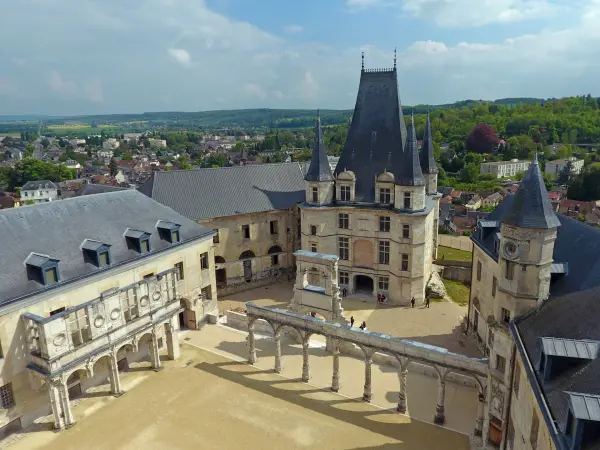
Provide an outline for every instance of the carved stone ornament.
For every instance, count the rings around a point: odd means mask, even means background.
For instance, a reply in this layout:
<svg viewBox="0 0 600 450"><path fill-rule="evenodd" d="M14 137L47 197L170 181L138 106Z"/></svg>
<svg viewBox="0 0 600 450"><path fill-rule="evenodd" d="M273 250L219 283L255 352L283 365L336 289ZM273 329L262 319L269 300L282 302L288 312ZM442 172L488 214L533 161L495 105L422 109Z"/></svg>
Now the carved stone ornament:
<svg viewBox="0 0 600 450"><path fill-rule="evenodd" d="M513 241L506 241L503 248L505 258L511 260L518 258L520 249L518 243L517 243Z"/></svg>
<svg viewBox="0 0 600 450"><path fill-rule="evenodd" d="M118 308L116 308L111 311L110 316L111 320L115 321L118 320L121 314L121 310Z"/></svg>
<svg viewBox="0 0 600 450"><path fill-rule="evenodd" d="M105 321L104 317L102 316L97 316L94 320L94 325L96 328L100 328L104 325Z"/></svg>
<svg viewBox="0 0 600 450"><path fill-rule="evenodd" d="M148 305L149 301L149 298L146 294L145 296L141 297L140 302L140 306L144 307Z"/></svg>
<svg viewBox="0 0 600 450"><path fill-rule="evenodd" d="M54 346L59 347L63 346L66 341L66 335L63 333L59 333L61 334L57 334L53 339L53 342Z"/></svg>
<svg viewBox="0 0 600 450"><path fill-rule="evenodd" d="M504 395L498 382L493 380L491 387L491 408L493 413L500 417L502 416L504 403Z"/></svg>
<svg viewBox="0 0 600 450"><path fill-rule="evenodd" d="M502 235L505 237L514 239L519 240L530 240L533 236L531 232L517 228L510 227L504 226L501 230Z"/></svg>
<svg viewBox="0 0 600 450"><path fill-rule="evenodd" d="M155 302L159 301L162 295L160 291L158 290L157 290L153 292L152 297Z"/></svg>

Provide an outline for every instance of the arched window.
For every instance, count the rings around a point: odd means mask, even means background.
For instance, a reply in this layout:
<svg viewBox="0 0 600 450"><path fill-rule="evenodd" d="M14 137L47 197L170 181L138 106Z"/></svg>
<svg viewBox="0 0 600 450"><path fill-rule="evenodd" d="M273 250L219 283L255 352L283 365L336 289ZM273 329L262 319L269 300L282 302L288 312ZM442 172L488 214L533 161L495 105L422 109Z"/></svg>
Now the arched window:
<svg viewBox="0 0 600 450"><path fill-rule="evenodd" d="M245 259L254 258L255 256L254 252L253 252L250 250L246 250L241 254L239 258L240 260Z"/></svg>
<svg viewBox="0 0 600 450"><path fill-rule="evenodd" d="M215 256L215 264L222 264L226 262L224 258L221 256Z"/></svg>
<svg viewBox="0 0 600 450"><path fill-rule="evenodd" d="M274 266L278 266L279 264L279 255L282 251L281 247L277 245L274 246L273 246L268 250L268 254L272 255L271 256L271 265Z"/></svg>
<svg viewBox="0 0 600 450"><path fill-rule="evenodd" d="M268 250L268 254L281 253L282 251L281 247L277 245L274 246L273 246Z"/></svg>

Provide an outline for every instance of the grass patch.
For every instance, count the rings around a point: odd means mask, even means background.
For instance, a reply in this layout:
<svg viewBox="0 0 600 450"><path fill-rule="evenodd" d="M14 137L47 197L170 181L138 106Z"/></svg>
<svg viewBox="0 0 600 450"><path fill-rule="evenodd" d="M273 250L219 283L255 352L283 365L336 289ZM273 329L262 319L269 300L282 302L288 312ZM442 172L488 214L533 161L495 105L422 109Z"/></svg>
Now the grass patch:
<svg viewBox="0 0 600 450"><path fill-rule="evenodd" d="M470 290L469 287L462 283L463 282L448 280L444 279L443 282L445 286L447 292L454 302L461 306L467 306L469 301L469 294Z"/></svg>
<svg viewBox="0 0 600 450"><path fill-rule="evenodd" d="M456 249L448 247L438 246L437 258L440 259L459 261L470 262L472 261L472 252Z"/></svg>

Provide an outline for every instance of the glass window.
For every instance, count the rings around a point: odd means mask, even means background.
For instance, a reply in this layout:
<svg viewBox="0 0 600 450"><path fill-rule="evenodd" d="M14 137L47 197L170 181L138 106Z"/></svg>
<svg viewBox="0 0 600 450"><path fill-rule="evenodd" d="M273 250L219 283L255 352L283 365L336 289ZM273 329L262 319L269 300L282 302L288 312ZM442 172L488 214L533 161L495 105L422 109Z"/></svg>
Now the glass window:
<svg viewBox="0 0 600 450"><path fill-rule="evenodd" d="M401 257L401 270L404 271L408 271L409 269L409 255L407 254L402 254Z"/></svg>
<svg viewBox="0 0 600 450"><path fill-rule="evenodd" d="M174 267L177 271L177 279L179 280L183 280L184 278L184 269L183 262L179 262L174 265Z"/></svg>
<svg viewBox="0 0 600 450"><path fill-rule="evenodd" d="M339 258L342 260L349 260L349 240L348 238L340 237L338 240L339 254Z"/></svg>
<svg viewBox="0 0 600 450"><path fill-rule="evenodd" d="M348 229L349 227L349 214L343 213L338 214L339 228L344 229Z"/></svg>
<svg viewBox="0 0 600 450"><path fill-rule="evenodd" d="M410 225L406 224L403 225L402 234L403 238L408 239L410 236Z"/></svg>
<svg viewBox="0 0 600 450"><path fill-rule="evenodd" d="M379 218L379 231L382 232L389 232L391 227L391 221L390 217L386 216L382 216L380 217Z"/></svg>
<svg viewBox="0 0 600 450"><path fill-rule="evenodd" d="M514 268L515 264L513 262L507 261L506 262L506 273L505 273L507 281L508 280L513 280L514 278Z"/></svg>
<svg viewBox="0 0 600 450"><path fill-rule="evenodd" d="M409 209L411 206L411 193L409 192L405 192L404 195L404 208L405 208Z"/></svg>
<svg viewBox="0 0 600 450"><path fill-rule="evenodd" d="M104 251L99 254L99 266L104 266L109 264L109 256L108 251Z"/></svg>
<svg viewBox="0 0 600 450"><path fill-rule="evenodd" d="M385 276L381 276L379 277L378 278L378 286L379 290L385 290L385 291L389 290L389 277Z"/></svg>
<svg viewBox="0 0 600 450"><path fill-rule="evenodd" d="M311 252L317 253L318 252L318 248L316 243L312 243L310 244L311 246Z"/></svg>
<svg viewBox="0 0 600 450"><path fill-rule="evenodd" d="M318 188L314 187L312 189L312 201L314 202L318 202Z"/></svg>
<svg viewBox="0 0 600 450"><path fill-rule="evenodd" d="M341 201L350 201L350 187L348 186L342 186L341 185L340 190Z"/></svg>
<svg viewBox="0 0 600 450"><path fill-rule="evenodd" d="M213 236L213 243L217 244L217 243L221 242L219 240L219 231L218 229L214 229L216 230L212 230L216 232L216 235Z"/></svg>
<svg viewBox="0 0 600 450"><path fill-rule="evenodd" d="M349 273L344 271L340 271L339 274L339 284L344 285L348 285L349 283Z"/></svg>
<svg viewBox="0 0 600 450"><path fill-rule="evenodd" d="M385 204L389 204L391 201L391 192L389 188L381 188L379 191L379 203Z"/></svg>
<svg viewBox="0 0 600 450"><path fill-rule="evenodd" d="M50 284L54 283L58 281L57 270L56 268L51 268L46 270L45 275L46 273L46 284Z"/></svg>
<svg viewBox="0 0 600 450"><path fill-rule="evenodd" d="M173 231L172 234L172 243L179 242L180 240L180 235L179 231Z"/></svg>
<svg viewBox="0 0 600 450"><path fill-rule="evenodd" d="M510 323L511 317L510 311L504 308L501 308L501 312L502 320L504 323L508 325Z"/></svg>
<svg viewBox="0 0 600 450"><path fill-rule="evenodd" d="M385 265L389 264L390 249L390 245L389 241L379 241L379 264L383 264Z"/></svg>
<svg viewBox="0 0 600 450"><path fill-rule="evenodd" d="M248 225L244 225L242 226L243 238L246 239L250 239L250 226Z"/></svg>
<svg viewBox="0 0 600 450"><path fill-rule="evenodd" d="M82 345L91 340L91 336L87 312L85 308L82 308L70 314L68 318L69 325L69 329L71 334L72 340L74 347L78 347Z"/></svg>
<svg viewBox="0 0 600 450"><path fill-rule="evenodd" d="M317 227L318 226L312 225L310 227L310 234L313 235L317 235Z"/></svg>
<svg viewBox="0 0 600 450"><path fill-rule="evenodd" d="M150 251L150 249L149 240L147 239L141 241L141 251L142 253L146 253Z"/></svg>
<svg viewBox="0 0 600 450"><path fill-rule="evenodd" d="M209 252L205 252L200 255L201 268L202 270L207 269L209 268L208 253Z"/></svg>

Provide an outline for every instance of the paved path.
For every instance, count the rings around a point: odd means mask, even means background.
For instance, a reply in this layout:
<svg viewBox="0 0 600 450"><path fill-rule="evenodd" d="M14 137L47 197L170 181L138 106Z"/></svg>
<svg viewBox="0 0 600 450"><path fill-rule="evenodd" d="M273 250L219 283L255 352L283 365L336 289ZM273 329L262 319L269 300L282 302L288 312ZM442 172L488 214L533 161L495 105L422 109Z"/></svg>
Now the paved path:
<svg viewBox="0 0 600 450"><path fill-rule="evenodd" d="M11 450L78 450L83 448L108 450L133 449L239 449L247 450L278 449L340 450L345 449L468 450L468 440L465 435L418 421L293 380L215 354L184 343L180 360L165 362L165 369L160 372L145 371L129 374L125 384L126 394L119 398L109 396L85 399L73 409L77 422L71 429L58 433L40 430L28 434L11 446ZM207 346L216 339L222 346L241 345L243 335L212 326L198 332L189 332L189 342ZM285 362L292 370L294 358L286 356ZM352 377L347 375L347 385L353 384ZM342 370L350 370L343 361ZM134 388L130 382L139 378ZM264 348L261 341L258 348Z"/></svg>
<svg viewBox="0 0 600 450"><path fill-rule="evenodd" d="M377 304L376 300L370 302L362 301L358 298L347 297L343 299L342 304L346 318L355 317L356 327L365 320L369 330L388 334L397 337L413 339L417 341L446 348L450 351L474 357L482 357L474 341L469 339L465 340L460 328L461 319L467 314L467 308L451 302L432 302L430 308L418 307L413 308ZM243 308L248 301L252 301L262 306L273 306L283 309L287 307L293 296L293 284L286 282L243 292L219 298L219 309L222 314L228 309Z"/></svg>

